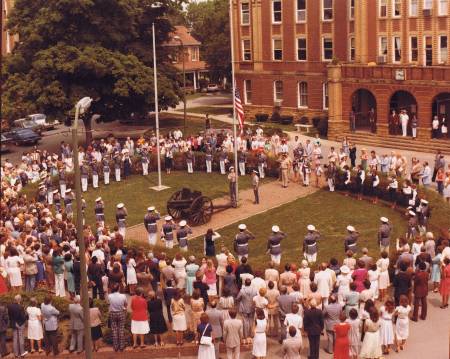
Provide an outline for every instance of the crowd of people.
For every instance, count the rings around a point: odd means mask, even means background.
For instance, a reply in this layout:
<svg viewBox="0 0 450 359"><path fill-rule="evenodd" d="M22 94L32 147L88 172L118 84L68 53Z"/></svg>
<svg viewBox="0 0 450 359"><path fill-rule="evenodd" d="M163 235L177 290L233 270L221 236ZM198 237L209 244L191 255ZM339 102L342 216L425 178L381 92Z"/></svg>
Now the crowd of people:
<svg viewBox="0 0 450 359"><path fill-rule="evenodd" d="M125 327L129 310L133 348L145 346L147 334L151 334L155 346L164 346L173 331L176 344L181 347L188 338L199 345L199 359L218 358L218 344L223 341L229 358L238 358L241 343L251 346L253 355L258 358L267 357L267 336L278 338L286 358L298 358L307 336L309 344L309 358L318 358L321 333L327 334L326 351L335 353L336 358L377 358L391 350L403 350L408 336L410 311L413 319L426 319L428 283L431 278L434 291L440 291L442 298L441 308L447 308L450 288L450 250L448 238L436 238L427 228L430 214L426 199L417 197L416 185L430 186L434 175L448 201L450 194L450 172L445 173L445 157L438 152L433 173L427 163L415 162L410 166L400 154L378 156L374 151L361 150L360 163L356 165L356 148L344 138L341 150L330 149L325 159L319 138L308 140L303 144L297 137L290 141L275 134L268 138L260 128L254 134L250 132L237 139L239 151L237 175L246 175L246 153L253 151L258 154L258 167L251 176L264 177L267 156L279 157L282 186L298 181L308 187L311 173L320 178L323 174L332 191L338 167L348 173L353 168L360 187L369 176L373 187L379 173L390 177L395 198L408 209L408 223L404 237L391 245L392 227L386 217L381 218L378 238L373 238L380 245L380 258L371 258L367 249L358 249L358 232L350 224L344 241L345 259L341 262L334 258L316 265L320 244L320 234L312 224L307 227L299 262L282 264L282 243L286 235L275 224L268 236L267 249L271 259L266 268L252 268L249 244L255 237L243 224L239 225L232 250L224 247L217 251L215 241L220 235L211 230L205 234L204 258L186 256L190 229L184 221L176 223L168 216L160 223L160 214L151 205L144 219L150 245L156 245L159 232L167 248L179 247L179 253L172 257L166 253L126 247L125 235L127 210L122 202L117 205L116 222L112 230L107 226L102 198L97 198L95 208L96 227L85 225L82 234L87 246L88 277L91 289L90 324L94 350L98 349L106 324L92 299L107 300L109 304L108 325L111 329L114 351L123 351L126 346ZM24 155L20 164L14 165L6 160L2 166L2 187L0 241L0 295L12 290L17 293L11 305L0 305L0 355L6 355L5 333L8 326L13 329L13 349L15 356L26 356L25 337L30 341L29 352L42 351L42 339L47 353L59 354L57 338L60 313L52 303L54 296L69 298L70 330L69 351L83 351L83 313L80 301L80 260L72 207L73 195L67 185L67 173L73 170L72 150L64 142L58 155L36 149ZM82 188L98 187L100 177L108 184L110 170L114 169L115 180L121 181L132 173L131 168L140 160L143 175L147 174L156 139L148 141L142 138L135 141L97 141L80 152ZM230 135L195 136L184 140L180 131L175 131L160 144L169 173L174 150L183 152L188 172L193 172L196 151L205 151L206 171L212 172L213 153L219 151L219 169L224 175L231 166L228 157L233 151L233 141ZM32 292L37 288L46 288L50 293L41 304L34 298L25 309L20 291ZM20 190L28 183L41 181L36 198L27 198ZM396 177L407 178L402 189L395 185Z"/></svg>

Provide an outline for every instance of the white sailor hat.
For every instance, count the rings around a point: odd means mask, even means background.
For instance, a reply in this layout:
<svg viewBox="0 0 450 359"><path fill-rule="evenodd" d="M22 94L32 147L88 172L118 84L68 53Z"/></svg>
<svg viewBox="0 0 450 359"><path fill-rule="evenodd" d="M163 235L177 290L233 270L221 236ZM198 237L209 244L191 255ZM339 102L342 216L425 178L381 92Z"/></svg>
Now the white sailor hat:
<svg viewBox="0 0 450 359"><path fill-rule="evenodd" d="M389 222L389 219L386 217L382 217L381 216L380 221L385 223Z"/></svg>
<svg viewBox="0 0 450 359"><path fill-rule="evenodd" d="M60 191L56 189L56 190L53 191L53 194L56 194Z"/></svg>
<svg viewBox="0 0 450 359"><path fill-rule="evenodd" d="M124 204L123 203L119 203L119 205L118 203L116 207L119 209L123 208L124 206Z"/></svg>
<svg viewBox="0 0 450 359"><path fill-rule="evenodd" d="M344 274L346 274L350 273L350 268L346 265L344 265L340 267L340 272Z"/></svg>
<svg viewBox="0 0 450 359"><path fill-rule="evenodd" d="M65 193L69 193L73 191L69 188L70 189L66 189Z"/></svg>
<svg viewBox="0 0 450 359"><path fill-rule="evenodd" d="M241 230L244 230L248 227L244 224L239 224L238 228Z"/></svg>
<svg viewBox="0 0 450 359"><path fill-rule="evenodd" d="M234 170L234 168L235 167L231 166L229 167L229 171Z"/></svg>
<svg viewBox="0 0 450 359"><path fill-rule="evenodd" d="M430 203L426 200L424 199L421 199L421 203L424 204L428 205L426 204Z"/></svg>
<svg viewBox="0 0 450 359"><path fill-rule="evenodd" d="M315 231L316 229L314 225L311 224L307 226L307 230L310 231Z"/></svg>
<svg viewBox="0 0 450 359"><path fill-rule="evenodd" d="M146 209L149 211L154 211L155 209L155 207L153 206L151 206Z"/></svg>
<svg viewBox="0 0 450 359"><path fill-rule="evenodd" d="M165 221L171 221L172 219L172 218L170 215L165 217Z"/></svg>
<svg viewBox="0 0 450 359"><path fill-rule="evenodd" d="M96 202L98 202L102 200L102 197L97 197L95 201Z"/></svg>
<svg viewBox="0 0 450 359"><path fill-rule="evenodd" d="M355 228L353 226L349 225L346 227L347 231L352 232L356 231L355 230Z"/></svg>
<svg viewBox="0 0 450 359"><path fill-rule="evenodd" d="M280 231L280 230L279 226L275 225L273 226L272 227L272 232L276 233Z"/></svg>
<svg viewBox="0 0 450 359"><path fill-rule="evenodd" d="M410 210L408 213L408 214L412 216L416 216L416 213L415 212Z"/></svg>
<svg viewBox="0 0 450 359"><path fill-rule="evenodd" d="M187 223L186 220L183 220L179 222L179 226L183 227L186 226Z"/></svg>

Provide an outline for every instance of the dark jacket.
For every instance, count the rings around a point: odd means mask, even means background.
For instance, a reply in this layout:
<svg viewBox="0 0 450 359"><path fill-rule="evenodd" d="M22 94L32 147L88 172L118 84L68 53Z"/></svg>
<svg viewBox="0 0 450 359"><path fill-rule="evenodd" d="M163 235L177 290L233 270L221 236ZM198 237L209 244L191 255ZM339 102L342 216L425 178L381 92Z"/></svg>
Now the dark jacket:
<svg viewBox="0 0 450 359"><path fill-rule="evenodd" d="M310 309L306 309L304 313L304 318L303 322L305 331L306 331L309 336L320 335L323 330L324 326L323 315L322 311L316 308L312 308Z"/></svg>
<svg viewBox="0 0 450 359"><path fill-rule="evenodd" d="M428 281L429 277L428 272L424 271L417 271L414 277L414 295L417 297L423 297L427 296L428 292Z"/></svg>
<svg viewBox="0 0 450 359"><path fill-rule="evenodd" d="M400 297L400 295L407 295L411 286L411 278L409 274L401 271L395 276L393 281L394 291L394 297Z"/></svg>
<svg viewBox="0 0 450 359"><path fill-rule="evenodd" d="M22 326L26 321L27 320L27 316L25 311L22 305L15 303L13 303L8 305L8 312L10 323L10 327L14 329L18 326Z"/></svg>

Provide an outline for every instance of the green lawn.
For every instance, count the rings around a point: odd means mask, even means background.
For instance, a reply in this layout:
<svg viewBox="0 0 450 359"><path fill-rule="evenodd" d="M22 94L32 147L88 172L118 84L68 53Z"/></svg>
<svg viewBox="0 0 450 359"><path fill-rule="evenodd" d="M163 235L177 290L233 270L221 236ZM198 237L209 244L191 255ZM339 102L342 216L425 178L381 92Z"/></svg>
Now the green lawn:
<svg viewBox="0 0 450 359"><path fill-rule="evenodd" d="M165 114L161 116L160 123L160 132L165 135L170 131L177 129L181 129L184 133L184 120L182 115ZM195 118L188 116L186 122L186 133L189 135L193 135L205 130L205 122L204 118ZM228 124L221 121L211 120L211 127L219 129L222 128L231 128L231 125ZM155 127L154 119L150 124L152 131L154 131Z"/></svg>

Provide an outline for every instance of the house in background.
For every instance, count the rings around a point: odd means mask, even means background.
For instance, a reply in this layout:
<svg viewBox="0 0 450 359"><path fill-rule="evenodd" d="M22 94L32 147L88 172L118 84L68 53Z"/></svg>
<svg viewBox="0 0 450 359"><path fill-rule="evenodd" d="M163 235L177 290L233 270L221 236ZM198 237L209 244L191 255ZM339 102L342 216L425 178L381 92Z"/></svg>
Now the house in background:
<svg viewBox="0 0 450 359"><path fill-rule="evenodd" d="M173 53L172 58L173 64L181 73L183 70L183 60L185 70L187 87L191 87L195 90L200 89L199 79L208 78L209 72L204 61L200 61L200 49L201 43L193 37L185 26L175 26L175 31L171 34L171 38L165 46L177 48Z"/></svg>

